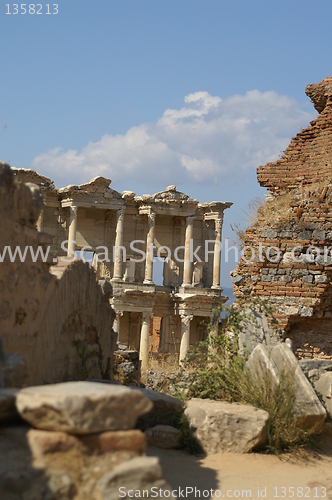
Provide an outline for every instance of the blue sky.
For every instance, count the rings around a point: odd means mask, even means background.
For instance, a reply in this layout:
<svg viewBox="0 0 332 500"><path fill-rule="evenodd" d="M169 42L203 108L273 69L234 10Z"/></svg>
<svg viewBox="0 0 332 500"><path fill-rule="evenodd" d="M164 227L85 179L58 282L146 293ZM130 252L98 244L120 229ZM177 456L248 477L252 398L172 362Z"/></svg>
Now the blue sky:
<svg viewBox="0 0 332 500"><path fill-rule="evenodd" d="M251 198L264 193L256 182L256 167L280 155L293 135L317 115L304 92L305 86L332 74L331 33L332 3L328 0L260 0L58 0L58 15L45 15L47 2L41 2L43 15L6 15L8 1L0 0L1 71L0 94L0 130L7 126L0 138L0 158L18 167L33 167L55 180L57 185L83 182L98 174L111 177L114 190L132 189L139 194L158 191L171 184L202 201L234 201L234 206L225 213L224 235L233 240L230 223L245 223L246 205ZM230 264L224 266L222 281L225 286L230 286Z"/></svg>

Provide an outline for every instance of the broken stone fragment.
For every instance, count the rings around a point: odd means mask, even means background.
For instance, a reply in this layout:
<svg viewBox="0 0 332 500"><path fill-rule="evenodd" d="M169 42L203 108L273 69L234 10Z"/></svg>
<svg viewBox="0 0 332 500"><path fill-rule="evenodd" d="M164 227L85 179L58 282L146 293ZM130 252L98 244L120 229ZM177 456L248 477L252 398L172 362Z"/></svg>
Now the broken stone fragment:
<svg viewBox="0 0 332 500"><path fill-rule="evenodd" d="M250 356L247 362L247 367L252 377L257 380L264 380L267 372L270 374L272 382L275 386L279 383L282 372L289 373L291 382L294 384L296 398L294 410L299 425L303 428L307 429L317 425L323 424L326 417L326 412L316 395L314 390L302 371L297 359L291 349L285 343L281 343L269 349L265 345L260 345L256 347Z"/></svg>
<svg viewBox="0 0 332 500"><path fill-rule="evenodd" d="M119 465L111 471L105 473L98 482L97 489L97 498L101 500L119 500L119 493L123 495L130 490L134 490L135 496L144 497L142 496L160 498L155 492L162 490L170 489L163 477L158 457L139 457L130 460ZM163 494L161 491L161 498L163 498ZM128 498L127 495L123 497Z"/></svg>
<svg viewBox="0 0 332 500"><path fill-rule="evenodd" d="M326 372L320 377L318 381L314 383L315 388L317 392L321 394L322 397L325 404L326 408L330 415L332 415L332 372Z"/></svg>
<svg viewBox="0 0 332 500"><path fill-rule="evenodd" d="M180 430L168 425L159 425L145 430L145 434L147 439L148 446L154 446L159 448L168 449L177 449L183 447L182 434Z"/></svg>
<svg viewBox="0 0 332 500"><path fill-rule="evenodd" d="M246 453L255 448L261 447L266 444L268 436L268 425L269 415L266 411L247 405L202 399L194 399L188 401L185 411L192 434L204 452L208 454L212 454L222 452L227 452Z"/></svg>
<svg viewBox="0 0 332 500"><path fill-rule="evenodd" d="M153 405L143 394L123 386L88 382L68 382L59 384L31 387L23 389L17 394L16 406L20 415L35 428L56 431L62 431L74 434L87 434L115 430L123 430L133 428L138 417L150 411Z"/></svg>
<svg viewBox="0 0 332 500"><path fill-rule="evenodd" d="M129 362L123 362L118 365L117 364L117 369L126 376L128 376L134 373L136 370L134 363L131 361L127 361Z"/></svg>

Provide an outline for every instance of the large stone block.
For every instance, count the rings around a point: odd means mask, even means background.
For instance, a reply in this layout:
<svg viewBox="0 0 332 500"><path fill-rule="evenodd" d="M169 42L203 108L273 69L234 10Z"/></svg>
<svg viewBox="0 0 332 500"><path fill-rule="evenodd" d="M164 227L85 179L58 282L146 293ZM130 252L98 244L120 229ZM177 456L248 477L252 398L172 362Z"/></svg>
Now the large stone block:
<svg viewBox="0 0 332 500"><path fill-rule="evenodd" d="M247 366L252 377L258 379L263 379L268 372L271 377L273 382L276 386L279 383L281 374L283 372L289 373L291 379L294 384L296 395L296 399L294 409L299 425L303 428L307 429L323 423L326 417L326 412L323 406L320 402L314 390L302 371L297 359L291 349L285 343L281 343L269 349L263 345L257 346L252 353L247 362Z"/></svg>
<svg viewBox="0 0 332 500"><path fill-rule="evenodd" d="M115 430L131 429L135 426L137 418L152 409L152 403L139 391L120 386L87 382L68 382L59 384L31 387L22 389L17 396L16 403L18 411L22 417L33 426L40 429L68 432L74 434L87 434Z"/></svg>
<svg viewBox="0 0 332 500"><path fill-rule="evenodd" d="M321 394L327 410L332 416L332 372L325 372L320 378L314 385L317 392Z"/></svg>
<svg viewBox="0 0 332 500"><path fill-rule="evenodd" d="M185 410L185 414L189 421L189 425L193 434L203 451L208 454L212 454L220 452L227 452L246 453L254 449L265 445L268 437L268 426L269 414L263 410L247 405L202 399L194 399L188 402Z"/></svg>

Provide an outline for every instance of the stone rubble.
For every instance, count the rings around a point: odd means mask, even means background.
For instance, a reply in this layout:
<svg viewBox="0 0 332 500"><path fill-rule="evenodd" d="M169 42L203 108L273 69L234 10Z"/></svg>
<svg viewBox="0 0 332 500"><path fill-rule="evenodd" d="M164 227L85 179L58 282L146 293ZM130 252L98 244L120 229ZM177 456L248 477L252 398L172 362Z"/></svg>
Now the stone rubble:
<svg viewBox="0 0 332 500"><path fill-rule="evenodd" d="M9 427L2 425L0 431L0 500L17 500L24 497L28 500L91 500L119 498L119 481L125 481L120 486L131 487L136 490L150 489L154 486L163 489L170 489L162 476L158 458L148 458L144 456L147 443L145 433L134 428L137 417L151 410L153 403L139 391L114 384L103 384L92 382L69 382L59 384L31 387L21 389L5 388L0 389L0 422L11 418ZM36 428L32 428L21 422L19 426L13 425L13 412L18 417L15 407L15 401L20 417Z"/></svg>

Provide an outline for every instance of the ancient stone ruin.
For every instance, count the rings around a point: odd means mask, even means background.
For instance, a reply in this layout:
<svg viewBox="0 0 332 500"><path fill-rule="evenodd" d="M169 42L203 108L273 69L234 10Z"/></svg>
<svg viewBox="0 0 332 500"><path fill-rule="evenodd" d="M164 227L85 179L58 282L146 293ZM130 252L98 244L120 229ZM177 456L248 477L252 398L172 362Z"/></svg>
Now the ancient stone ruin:
<svg viewBox="0 0 332 500"><path fill-rule="evenodd" d="M277 322L277 328L282 337L289 337L292 341L297 358L316 358L328 360L332 359L332 290L331 286L332 268L331 246L332 242L332 163L332 78L328 77L318 84L308 85L306 91L319 114L308 127L295 136L281 158L258 168L257 172L258 182L270 192L265 205L259 208L257 220L246 232L244 245L255 249L255 258L249 262L251 252L248 248L247 263L243 258L232 275L234 286L234 292L237 298L249 300L266 300L273 309L273 317ZM276 247L270 250L270 262L267 258L267 247ZM261 255L258 249L261 244Z"/></svg>
<svg viewBox="0 0 332 500"><path fill-rule="evenodd" d="M1 216L0 239L0 253L5 256L0 266L0 323L1 337L6 351L19 354L25 358L27 365L27 375L26 384L33 385L86 378L85 372L89 372L90 376L99 379L111 379L113 372L113 353L116 342L116 335L112 329L114 313L110 307L108 298L98 284L94 270L86 263L77 261L66 267L58 267L55 276L50 271L53 258L44 263L40 257L33 262L29 248L36 252L38 247L45 247L52 242L52 238L48 233L36 231L36 223L43 209L43 200L39 189L35 184L19 182L8 165L0 164L0 212ZM18 246L23 252L28 249L24 263L18 257L11 263L9 253L3 254L7 245L14 251Z"/></svg>
<svg viewBox="0 0 332 500"><path fill-rule="evenodd" d="M44 204L38 220L39 231L51 235L48 241L52 252L59 262L51 272L57 274L64 264L59 259L67 256L73 259L73 253L86 249L94 254L93 264L99 280L110 284L110 303L116 315L113 327L120 343L139 350L143 370L147 367L149 350L178 354L181 361L186 355L188 348L206 337L208 324L212 311L226 301L220 286L220 248L224 210L233 204L226 202L201 203L171 186L164 191L151 195L136 196L130 191L118 192L110 188L111 179L98 177L83 185L72 185L56 190L52 181L30 170L13 169L16 178L25 183L33 182L40 187ZM153 281L153 255L163 260L162 285L156 285ZM72 319L68 318L65 328L70 329ZM151 256L151 243L155 247ZM143 250L146 258L141 259ZM64 243L69 239L68 248Z"/></svg>

